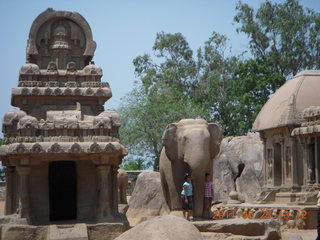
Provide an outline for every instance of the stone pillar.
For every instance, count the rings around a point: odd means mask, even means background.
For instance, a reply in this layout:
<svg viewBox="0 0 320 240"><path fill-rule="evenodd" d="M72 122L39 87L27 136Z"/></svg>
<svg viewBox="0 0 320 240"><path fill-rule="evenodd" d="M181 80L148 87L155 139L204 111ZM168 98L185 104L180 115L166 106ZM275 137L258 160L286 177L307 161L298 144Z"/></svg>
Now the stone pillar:
<svg viewBox="0 0 320 240"><path fill-rule="evenodd" d="M113 214L116 216L118 213L118 184L117 180L118 168L117 166L113 166L112 171L112 186L113 202L112 200Z"/></svg>
<svg viewBox="0 0 320 240"><path fill-rule="evenodd" d="M263 167L264 177L264 186L265 188L268 184L268 161L269 161L268 157L268 153L266 145L266 142L264 138L262 138L263 144L264 161Z"/></svg>
<svg viewBox="0 0 320 240"><path fill-rule="evenodd" d="M6 186L5 205L5 215L9 215L14 213L13 207L13 203L14 185L14 181L13 176L15 169L14 167L6 167L5 170L6 182Z"/></svg>
<svg viewBox="0 0 320 240"><path fill-rule="evenodd" d="M99 188L98 204L98 208L97 217L99 218L103 218L112 215L111 200L111 195L110 197L111 189L110 174L111 166L109 165L98 165L97 167L97 171L99 180L98 184Z"/></svg>
<svg viewBox="0 0 320 240"><path fill-rule="evenodd" d="M285 184L286 177L285 174L285 166L286 168L285 163L285 142L284 138L282 138L280 139L281 151L281 186L284 186Z"/></svg>
<svg viewBox="0 0 320 240"><path fill-rule="evenodd" d="M297 139L293 139L292 143L291 154L292 162L291 171L292 187L297 187L299 184L298 175L298 171L303 171L300 169L298 169L298 153L297 147L298 147ZM302 160L300 159L299 159L300 162Z"/></svg>
<svg viewBox="0 0 320 240"><path fill-rule="evenodd" d="M290 141L288 145L285 145L285 153L284 157L285 161L285 181L286 186L291 187L293 186L293 150L293 144L291 140Z"/></svg>
<svg viewBox="0 0 320 240"><path fill-rule="evenodd" d="M303 146L303 164L304 168L303 171L304 174L303 179L304 186L307 186L310 181L309 176L308 170L309 168L309 163L308 165L309 160L308 157L309 159L308 145L305 141L302 146Z"/></svg>
<svg viewBox="0 0 320 240"><path fill-rule="evenodd" d="M19 201L19 211L21 218L29 218L30 211L29 192L29 176L31 168L28 166L20 166L22 167L17 167L17 171L19 175L19 194L20 192Z"/></svg>

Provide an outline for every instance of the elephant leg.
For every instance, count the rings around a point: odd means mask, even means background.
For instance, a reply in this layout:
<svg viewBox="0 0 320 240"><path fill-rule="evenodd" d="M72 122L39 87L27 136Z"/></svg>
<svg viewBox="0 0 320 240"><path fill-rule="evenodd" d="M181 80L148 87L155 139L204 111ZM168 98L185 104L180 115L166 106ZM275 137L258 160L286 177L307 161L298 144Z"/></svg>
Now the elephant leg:
<svg viewBox="0 0 320 240"><path fill-rule="evenodd" d="M171 206L170 207L171 211L177 210L181 210L182 206L181 207L180 192L182 190L178 190L183 187L182 186L183 183L181 183L181 187L176 186L176 184L174 180L172 175L171 175L167 177L169 177L168 186L168 188L170 196L170 202Z"/></svg>
<svg viewBox="0 0 320 240"><path fill-rule="evenodd" d="M174 180L172 176L172 172L171 171L167 171L162 178L161 182L165 198L170 211L179 210L181 209L180 196L177 190Z"/></svg>
<svg viewBox="0 0 320 240"><path fill-rule="evenodd" d="M201 217L203 216L204 200L204 181L200 179L194 178L193 183L194 199L194 203L193 216L196 217Z"/></svg>
<svg viewBox="0 0 320 240"><path fill-rule="evenodd" d="M120 199L120 203L123 204L123 197L122 194L123 196L122 190L123 192L122 187L120 187L119 192Z"/></svg>
<svg viewBox="0 0 320 240"><path fill-rule="evenodd" d="M126 193L126 189L124 186L121 190L121 199L122 197L121 201L123 204L127 204Z"/></svg>
<svg viewBox="0 0 320 240"><path fill-rule="evenodd" d="M169 192L168 185L165 178L164 174L162 172L160 173L161 183L162 189L165 200L167 204L171 211L171 205Z"/></svg>

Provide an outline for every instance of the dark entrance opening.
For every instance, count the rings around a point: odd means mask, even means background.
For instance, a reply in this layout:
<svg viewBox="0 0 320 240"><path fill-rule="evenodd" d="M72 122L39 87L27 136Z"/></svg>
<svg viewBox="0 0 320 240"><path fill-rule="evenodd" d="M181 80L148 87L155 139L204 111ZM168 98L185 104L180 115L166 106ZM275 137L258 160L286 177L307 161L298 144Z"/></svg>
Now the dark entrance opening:
<svg viewBox="0 0 320 240"><path fill-rule="evenodd" d="M77 218L77 192L76 171L75 162L71 161L58 161L54 162L49 162L49 199L50 217L50 221L67 220L72 220Z"/></svg>

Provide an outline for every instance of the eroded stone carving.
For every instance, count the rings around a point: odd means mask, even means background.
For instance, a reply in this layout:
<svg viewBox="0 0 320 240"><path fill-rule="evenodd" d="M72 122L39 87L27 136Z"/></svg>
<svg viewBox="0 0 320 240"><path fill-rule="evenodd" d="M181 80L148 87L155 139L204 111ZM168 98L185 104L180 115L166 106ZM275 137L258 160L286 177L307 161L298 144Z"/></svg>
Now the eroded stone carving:
<svg viewBox="0 0 320 240"><path fill-rule="evenodd" d="M0 148L0 159L10 175L10 179L7 183L6 214L18 213L30 223L48 222L52 220L107 221L119 221L116 170L127 152L126 148L120 144L119 135L120 119L118 114L113 111L104 111L104 104L112 95L109 84L101 82L102 74L102 69L91 62L96 47L89 25L81 15L75 12L59 11L48 9L37 17L31 27L27 47L27 56L26 63L20 68L18 87L12 90L12 105L21 109L8 111L4 116L2 130L4 134L4 143ZM55 208L54 204L59 197L67 207L65 209ZM66 184L68 189L60 194L56 192L56 188L63 189ZM73 192L78 192L75 198L71 197L62 198ZM19 179L16 183L13 179ZM59 196L54 199L55 194Z"/></svg>

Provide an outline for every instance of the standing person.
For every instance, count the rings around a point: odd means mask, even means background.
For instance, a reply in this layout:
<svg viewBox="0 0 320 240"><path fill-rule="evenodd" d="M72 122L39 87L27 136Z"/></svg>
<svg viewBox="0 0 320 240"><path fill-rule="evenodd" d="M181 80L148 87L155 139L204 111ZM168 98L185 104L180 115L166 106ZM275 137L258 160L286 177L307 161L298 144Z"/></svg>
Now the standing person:
<svg viewBox="0 0 320 240"><path fill-rule="evenodd" d="M214 192L214 188L213 183L211 180L210 175L209 173L205 173L204 191L204 209L203 216L207 218L210 218L211 210L211 205L213 197Z"/></svg>
<svg viewBox="0 0 320 240"><path fill-rule="evenodd" d="M185 179L185 181L183 185L181 195L181 199L183 211L183 216L188 220L190 220L190 216L192 216L193 202L193 192L191 180L191 175L187 174L186 173L184 181Z"/></svg>

